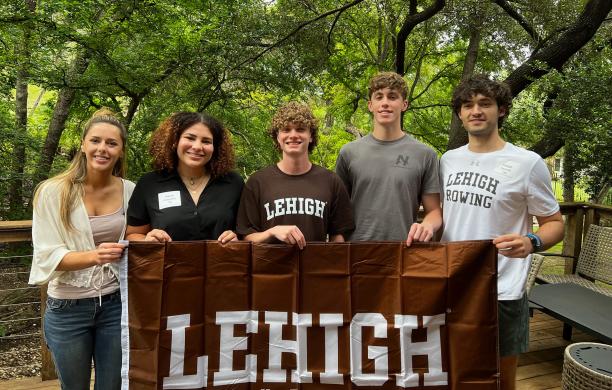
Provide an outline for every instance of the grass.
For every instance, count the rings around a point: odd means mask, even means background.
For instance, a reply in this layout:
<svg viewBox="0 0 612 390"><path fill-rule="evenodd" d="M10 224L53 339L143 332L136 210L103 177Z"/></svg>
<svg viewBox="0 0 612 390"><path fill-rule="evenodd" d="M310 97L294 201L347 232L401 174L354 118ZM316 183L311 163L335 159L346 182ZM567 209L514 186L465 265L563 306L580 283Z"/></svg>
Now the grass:
<svg viewBox="0 0 612 390"><path fill-rule="evenodd" d="M546 256L540 269L539 274L556 274L561 275L565 273L565 262L568 258L553 256ZM563 243L562 241L545 251L545 253L556 254L561 255L563 247ZM534 226L534 231L537 231L538 226Z"/></svg>
<svg viewBox="0 0 612 390"><path fill-rule="evenodd" d="M574 202L589 202L590 196L581 186L577 185L574 188ZM558 201L563 201L563 180L552 180L552 188L555 196Z"/></svg>

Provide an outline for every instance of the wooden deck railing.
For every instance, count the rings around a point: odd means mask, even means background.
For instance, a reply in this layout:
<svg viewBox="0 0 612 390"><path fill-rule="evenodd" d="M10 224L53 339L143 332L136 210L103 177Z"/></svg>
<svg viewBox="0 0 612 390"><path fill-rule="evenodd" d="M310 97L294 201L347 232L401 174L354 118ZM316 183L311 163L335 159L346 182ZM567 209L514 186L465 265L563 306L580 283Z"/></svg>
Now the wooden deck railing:
<svg viewBox="0 0 612 390"><path fill-rule="evenodd" d="M0 245L5 243L28 242L32 240L32 220L23 220L21 221L0 221ZM42 358L41 365L41 376L42 380L49 380L57 378L53 361L50 352L47 348L41 333L41 354ZM46 306L46 286L43 286L40 290L40 313L43 314ZM42 330L42 322L40 328Z"/></svg>
<svg viewBox="0 0 612 390"><path fill-rule="evenodd" d="M570 274L575 272L577 258L580 253L582 242L588 230L588 226L592 224L600 225L603 219L609 220L612 224L612 206L608 206L586 203L560 203L561 212L565 217L565 234L563 244L562 255L571 257L566 258L565 267L565 273Z"/></svg>
<svg viewBox="0 0 612 390"><path fill-rule="evenodd" d="M565 226L566 226L562 249L562 254L566 256L571 256L566 260L565 267L565 273L573 273L575 268L576 260L580 252L582 241L590 224L599 224L604 219L612 221L612 207L586 203L561 203L561 211L565 218ZM31 241L31 221L0 221L0 244L12 242L24 242ZM49 352L42 341L42 358L43 356L41 375L43 380L56 378L53 364ZM44 307L46 292L44 288L41 291L41 313L44 312Z"/></svg>

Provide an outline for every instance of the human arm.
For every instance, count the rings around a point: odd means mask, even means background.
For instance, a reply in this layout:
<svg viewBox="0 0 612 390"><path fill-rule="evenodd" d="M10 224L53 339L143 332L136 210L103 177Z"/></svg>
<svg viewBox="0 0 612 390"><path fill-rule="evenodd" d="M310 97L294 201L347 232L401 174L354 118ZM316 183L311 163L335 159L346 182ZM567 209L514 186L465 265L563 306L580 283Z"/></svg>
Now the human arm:
<svg viewBox="0 0 612 390"><path fill-rule="evenodd" d="M126 231L126 239L130 241L141 241L164 242L168 242L172 241L171 237L163 230L159 229L151 229L151 227L148 223L147 225L136 226L128 225Z"/></svg>
<svg viewBox="0 0 612 390"><path fill-rule="evenodd" d="M226 230L218 237L218 241L224 244L231 241L237 241L238 239L236 233L231 230Z"/></svg>
<svg viewBox="0 0 612 390"><path fill-rule="evenodd" d="M514 233L497 236L492 242L504 256L511 258L524 258L534 251L531 241L527 236ZM541 250L549 249L563 238L564 230L564 225L561 213L559 211L549 216L535 216L540 227L536 234L542 240L542 246Z"/></svg>
<svg viewBox="0 0 612 390"><path fill-rule="evenodd" d="M238 241L238 236L236 230L237 216L242 192L244 185L244 181L240 175L234 172L230 172L227 177L230 181L231 185L227 190L226 196L230 199L234 199L229 210L232 216L231 222L225 227L229 229L224 231L218 236L218 241L224 244L231 241Z"/></svg>
<svg viewBox="0 0 612 390"><path fill-rule="evenodd" d="M278 225L262 232L257 232L248 234L243 238L247 241L258 242L270 242L275 238L280 241L290 244L296 244L301 249L305 248L306 242L305 237L299 228L294 225Z"/></svg>
<svg viewBox="0 0 612 390"><path fill-rule="evenodd" d="M66 253L56 268L57 271L71 271L84 269L89 267L118 261L121 257L125 245L123 244L110 242L100 244L96 249L89 251L73 251Z"/></svg>
<svg viewBox="0 0 612 390"><path fill-rule="evenodd" d="M125 238L130 241L139 241L168 242L172 240L168 233L160 229L152 229L151 223L155 223L151 219L150 204L150 197L147 197L147 193L155 193L159 192L159 187L155 180L156 176L151 173L142 177L137 183L129 200L127 212L127 226L125 234Z"/></svg>
<svg viewBox="0 0 612 390"><path fill-rule="evenodd" d="M335 168L335 172L340 179L343 183L349 196L351 196L352 190L352 186L348 167L346 161L346 151L343 147L339 153L337 159Z"/></svg>
<svg viewBox="0 0 612 390"><path fill-rule="evenodd" d="M335 173L333 181L335 189L334 190L334 196L332 204L330 208L328 233L329 237L329 242L345 242L345 237L349 237L355 228L352 205L346 188L344 184L337 174Z"/></svg>
<svg viewBox="0 0 612 390"><path fill-rule="evenodd" d="M35 198L32 222L33 257L30 275L28 284L44 284L57 277L64 271L69 271L85 269L98 264L103 264L116 261L120 258L124 245L115 243L104 243L95 248L91 235L87 234L89 221L86 211L81 202L72 211L70 218L72 229L67 228L61 221L59 195L61 191L58 184L54 182L49 182L41 187Z"/></svg>
<svg viewBox="0 0 612 390"><path fill-rule="evenodd" d="M425 242L431 240L436 232L442 225L442 212L440 204L440 197L439 193L433 193L429 194L424 194L422 198L422 203L425 215L423 221L420 223L413 223L408 233L405 245L410 246L412 242L419 241Z"/></svg>
<svg viewBox="0 0 612 390"><path fill-rule="evenodd" d="M564 225L557 201L552 190L550 174L544 161L538 155L525 184L526 193L527 209L528 214L535 215L540 227L536 234L542 242L542 250L549 248L558 242L563 238L564 230ZM525 257L534 251L531 241L528 237L518 234L514 234L508 233L495 238L493 242L505 257L521 258Z"/></svg>
<svg viewBox="0 0 612 390"><path fill-rule="evenodd" d="M345 242L344 236L341 234L336 234L334 235L330 235L329 242Z"/></svg>

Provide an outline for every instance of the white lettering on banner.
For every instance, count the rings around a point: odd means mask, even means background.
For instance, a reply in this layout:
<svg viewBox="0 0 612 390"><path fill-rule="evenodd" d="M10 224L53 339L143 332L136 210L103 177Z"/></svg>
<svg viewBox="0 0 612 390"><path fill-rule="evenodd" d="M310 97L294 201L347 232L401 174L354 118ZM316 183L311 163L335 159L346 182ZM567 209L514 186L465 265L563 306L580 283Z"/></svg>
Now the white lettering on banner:
<svg viewBox="0 0 612 390"><path fill-rule="evenodd" d="M330 314L324 313L326 314L320 314L319 324L325 328L325 371L320 373L320 382L324 384L343 384L343 376L338 371L338 346L339 342L338 333L338 328L343 325L343 315L334 313Z"/></svg>
<svg viewBox="0 0 612 390"><path fill-rule="evenodd" d="M248 341L248 337L234 337L234 329L235 325L242 324L246 324L246 333L257 333L258 327L258 311L228 311L226 312L217 312L216 319L216 324L221 326L220 335L219 366L219 371L213 374L213 386L228 385L239 383L256 382L257 372L257 356L253 354L247 354L245 358L245 370L233 370L233 352L247 349Z"/></svg>
<svg viewBox="0 0 612 390"><path fill-rule="evenodd" d="M163 379L163 389L189 389L206 387L208 375L208 356L201 356L197 358L197 370L196 374L190 375L184 375L185 343L185 329L190 326L190 314L170 316L167 319L167 330L172 331L170 362L169 376Z"/></svg>
<svg viewBox="0 0 612 390"><path fill-rule="evenodd" d="M423 355L427 356L428 362L428 372L424 374L424 386L433 386L448 385L448 377L447 373L442 371L442 360L440 334L440 326L445 324L446 316L443 314L432 316L423 316L423 327L427 329L427 340L423 342L412 342L412 330L418 328L418 317L413 315L395 315L395 322L394 326L400 330L401 373L396 375L396 385L402 387L419 387L419 374L413 371L412 362L412 357L416 355Z"/></svg>
<svg viewBox="0 0 612 390"><path fill-rule="evenodd" d="M399 338L401 362L401 374L395 374L396 387L419 387L419 374L413 371L412 356L425 355L428 361L428 372L424 374L424 387L448 385L448 373L442 370L441 328L446 322L445 314L421 317L427 336L426 342L412 342L412 331L418 328L418 315L394 315L394 327L399 329ZM248 350L248 334L258 334L259 311L223 311L216 313L215 322L220 327L219 370L213 373L213 386L230 385L238 383L257 382L257 354L246 354L243 371L234 369L234 352ZM282 335L283 326L287 326L288 312L265 311L263 315L265 324L269 326L268 349L268 368L263 369L263 383L287 383L287 371L281 367L282 353L291 353L295 355L297 368L291 371L290 383L313 383L313 377L307 366L307 329L312 326L312 314L292 313L290 326L296 327L296 340L283 340ZM367 345L367 358L374 361L374 373L363 373L362 349L365 345L362 336L364 327L373 327L375 338L387 338L387 321L381 313L359 313L354 315L349 327L350 335L349 353L351 381L357 386L381 386L389 380L388 347ZM167 317L167 330L172 332L171 342L169 376L163 379L163 389L196 389L206 387L208 378L208 359L206 355L197 358L197 373L190 375L184 375L185 343L185 333L190 324L190 314L171 316ZM319 326L325 329L325 371L319 374L321 384L344 384L343 375L339 373L339 327L345 323L342 313L321 313L319 317ZM234 337L235 325L246 325L246 337Z"/></svg>
<svg viewBox="0 0 612 390"><path fill-rule="evenodd" d="M307 328L312 325L312 315L292 313L292 323L297 327L296 340L282 340L282 326L287 324L287 312L281 312L265 311L265 323L269 325L270 330L269 335L269 360L268 369L263 369L263 382L286 382L286 370L281 368L281 361L282 353L291 353L296 355L297 369L291 371L291 382L296 383L312 383L312 373L307 371Z"/></svg>
<svg viewBox="0 0 612 390"><path fill-rule="evenodd" d="M316 199L299 197L290 197L286 198L275 199L273 207L271 207L270 202L263 203L266 213L266 220L268 221L276 217L286 215L312 215L320 218L324 218L324 211L327 203Z"/></svg>
<svg viewBox="0 0 612 390"><path fill-rule="evenodd" d="M374 360L375 373L371 374L363 373L362 358L362 347L364 344L362 338L362 327L374 327L374 337L379 338L387 338L387 322L383 315L379 313L358 313L353 318L350 325L350 356L351 374L352 382L359 386L382 386L388 379L388 348L381 346L367 346L367 357Z"/></svg>

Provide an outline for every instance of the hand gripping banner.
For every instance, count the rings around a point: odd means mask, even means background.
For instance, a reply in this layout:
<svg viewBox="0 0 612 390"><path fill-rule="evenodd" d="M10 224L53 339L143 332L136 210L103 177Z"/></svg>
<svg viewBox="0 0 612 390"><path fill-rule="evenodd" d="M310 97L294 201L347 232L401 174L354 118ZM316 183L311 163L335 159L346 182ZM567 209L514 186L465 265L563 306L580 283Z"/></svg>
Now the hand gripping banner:
<svg viewBox="0 0 612 390"><path fill-rule="evenodd" d="M352 243L336 244L310 243L301 251L295 246L255 244L240 242L221 245L216 242L173 242L165 244L131 243L122 275L122 291L129 310L124 312L123 327L125 337L124 370L124 388L137 389L245 389L251 390L330 389L497 389L497 327L496 250L490 241L416 244L409 248L400 242Z"/></svg>

